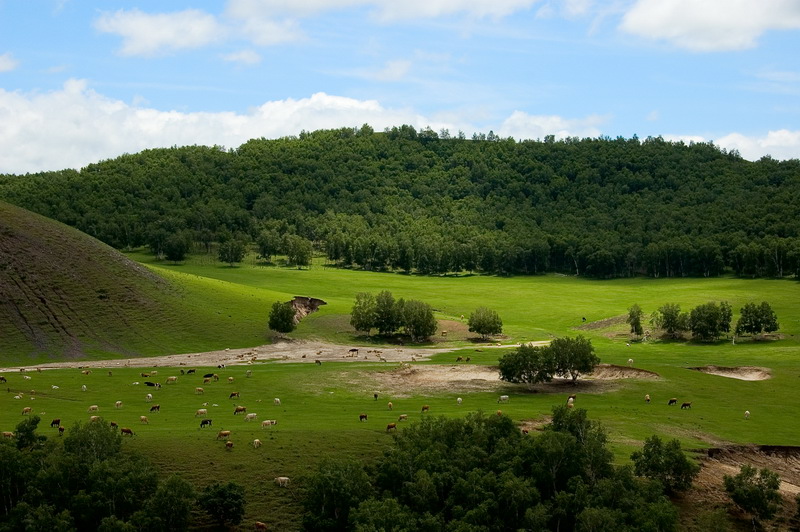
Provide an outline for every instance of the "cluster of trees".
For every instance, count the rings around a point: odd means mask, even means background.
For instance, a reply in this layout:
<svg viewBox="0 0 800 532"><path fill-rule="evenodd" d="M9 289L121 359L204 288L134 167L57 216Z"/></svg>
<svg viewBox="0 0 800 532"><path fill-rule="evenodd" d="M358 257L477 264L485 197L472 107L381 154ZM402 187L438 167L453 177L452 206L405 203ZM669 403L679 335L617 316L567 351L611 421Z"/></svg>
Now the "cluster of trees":
<svg viewBox="0 0 800 532"><path fill-rule="evenodd" d="M690 480L698 469L680 451L639 475L630 466L614 467L604 428L587 419L585 410L554 407L552 423L536 436L522 434L509 417L473 413L459 419L429 418L409 426L397 435L393 445L372 468L348 461L325 461L309 479L305 502L305 528L315 530L499 531L504 530L675 530L678 514L665 495L666 486L660 479L677 475ZM684 484L673 484L671 489L682 489ZM648 464L659 461L655 456Z"/></svg>
<svg viewBox="0 0 800 532"><path fill-rule="evenodd" d="M555 376L568 377L575 383L581 374L591 373L600 360L596 354L590 340L580 335L575 338L564 337L555 339L547 346L533 346L525 344L500 358L499 363L500 376L502 380L514 383L523 383L531 385L542 382L550 382Z"/></svg>
<svg viewBox="0 0 800 532"><path fill-rule="evenodd" d="M382 291L375 296L370 293L361 292L357 294L351 312L350 324L357 331L365 332L368 336L372 329L377 329L380 335L388 336L396 333L402 329L414 342L422 341L434 334L438 326L431 306L425 302L414 300L395 299L390 291Z"/></svg>
<svg viewBox="0 0 800 532"><path fill-rule="evenodd" d="M713 341L731 331L732 307L726 302L709 302L695 307L688 313L681 312L680 305L675 303L664 304L653 313L650 319L651 324L673 338L679 338L683 332L690 332L694 338L703 341ZM757 335L776 331L779 327L776 315L768 302L764 301L759 305L748 303L740 309L740 317L736 324L734 331L736 335ZM630 333L641 337L645 332L642 325L643 311L637 303L628 309L626 321L630 326Z"/></svg>
<svg viewBox="0 0 800 532"><path fill-rule="evenodd" d="M117 248L147 247L171 260L233 240L255 246L265 261L279 253L300 266L315 249L340 266L437 274L470 271L505 274L555 272L602 277L642 275L659 276L715 276L728 269L746 277L797 275L800 270L800 206L793 195L800 181L800 160L777 161L767 157L753 163L708 143L669 142L659 138L610 138L521 141L489 135L464 136L404 126L377 132L368 126L311 132L276 140L254 139L233 150L196 146L149 150L93 164L82 169L21 175L0 175L0 198L73 226Z"/></svg>
<svg viewBox="0 0 800 532"><path fill-rule="evenodd" d="M53 440L37 433L40 417L32 416L17 425L14 438L0 440L0 531L45 530L153 531L171 531L188 530L193 523L193 510L202 510L202 520L212 520L221 525L239 524L244 516L245 504L243 488L235 483L214 483L199 491L186 481L175 475L160 480L158 472L145 457L121 451L121 434L104 421L75 424L62 439Z"/></svg>

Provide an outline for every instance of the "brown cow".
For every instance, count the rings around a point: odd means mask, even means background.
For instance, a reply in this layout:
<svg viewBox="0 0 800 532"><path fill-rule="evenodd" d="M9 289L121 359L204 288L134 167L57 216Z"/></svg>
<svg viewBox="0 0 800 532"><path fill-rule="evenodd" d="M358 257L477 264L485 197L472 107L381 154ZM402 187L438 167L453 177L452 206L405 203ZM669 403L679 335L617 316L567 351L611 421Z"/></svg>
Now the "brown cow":
<svg viewBox="0 0 800 532"><path fill-rule="evenodd" d="M31 414L32 410L32 408L30 407L24 407L22 410L21 415L27 415Z"/></svg>
<svg viewBox="0 0 800 532"><path fill-rule="evenodd" d="M670 398L668 402L668 406L674 405L677 404L677 398Z"/></svg>
<svg viewBox="0 0 800 532"><path fill-rule="evenodd" d="M390 411L393 409L393 404L392 402L388 402L387 406Z"/></svg>
<svg viewBox="0 0 800 532"><path fill-rule="evenodd" d="M151 414L153 412L160 412L160 404L156 404L151 406L150 410Z"/></svg>
<svg viewBox="0 0 800 532"><path fill-rule="evenodd" d="M126 435L133 436L135 435L131 428L122 427L124 428L121 428L121 435L124 436Z"/></svg>
<svg viewBox="0 0 800 532"><path fill-rule="evenodd" d="M2 434L3 438L7 438L9 439L14 438L14 433L9 431L4 431Z"/></svg>
<svg viewBox="0 0 800 532"><path fill-rule="evenodd" d="M65 430L65 427L61 426L57 429L59 430L59 436L62 436Z"/></svg>
<svg viewBox="0 0 800 532"><path fill-rule="evenodd" d="M198 394L204 394L204 389L201 387L196 387L195 389L195 393Z"/></svg>
<svg viewBox="0 0 800 532"><path fill-rule="evenodd" d="M388 423L386 430L388 432L393 429L396 430L397 428L397 423L392 422L394 423Z"/></svg>
<svg viewBox="0 0 800 532"><path fill-rule="evenodd" d="M368 415L364 413L361 413L359 416L359 421L367 421L368 419Z"/></svg>
<svg viewBox="0 0 800 532"><path fill-rule="evenodd" d="M238 392L231 392L229 396L229 400L231 398L239 398L240 396L240 392L236 391Z"/></svg>
<svg viewBox="0 0 800 532"><path fill-rule="evenodd" d="M147 417L145 416L140 416L140 423L145 424L149 424L149 421Z"/></svg>
<svg viewBox="0 0 800 532"><path fill-rule="evenodd" d="M226 450L228 450L232 449L234 444L233 443L233 442L229 440L225 442Z"/></svg>
<svg viewBox="0 0 800 532"><path fill-rule="evenodd" d="M685 402L681 404L681 409L690 409L692 404L691 402Z"/></svg>
<svg viewBox="0 0 800 532"><path fill-rule="evenodd" d="M223 431L219 431L216 439L218 440L222 439L226 439L230 437L232 431L228 430L221 430Z"/></svg>
<svg viewBox="0 0 800 532"><path fill-rule="evenodd" d="M428 412L430 408L428 404L422 406L421 412Z"/></svg>
<svg viewBox="0 0 800 532"><path fill-rule="evenodd" d="M246 409L247 410L245 406L236 406L234 411L234 415L241 413L246 413Z"/></svg>
<svg viewBox="0 0 800 532"><path fill-rule="evenodd" d="M408 419L408 415L406 414L401 414L398 420L400 421L404 421Z"/></svg>
<svg viewBox="0 0 800 532"><path fill-rule="evenodd" d="M267 525L265 523L258 521L256 521L254 525L256 531L267 531L268 529Z"/></svg>
<svg viewBox="0 0 800 532"><path fill-rule="evenodd" d="M56 427L60 427L61 422L60 418L56 418L52 420L50 426L51 428Z"/></svg>

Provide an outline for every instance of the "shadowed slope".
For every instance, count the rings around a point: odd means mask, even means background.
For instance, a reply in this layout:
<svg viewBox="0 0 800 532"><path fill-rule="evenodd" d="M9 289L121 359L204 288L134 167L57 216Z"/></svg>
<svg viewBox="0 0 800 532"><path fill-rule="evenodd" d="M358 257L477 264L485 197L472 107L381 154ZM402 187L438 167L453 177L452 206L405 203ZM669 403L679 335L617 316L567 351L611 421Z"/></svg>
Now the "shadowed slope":
<svg viewBox="0 0 800 532"><path fill-rule="evenodd" d="M138 354L136 350L149 342L147 335L170 309L170 299L175 299L177 291L170 283L106 245L70 227L0 201L0 345L2 358L22 361L29 357L75 357L102 352L127 356Z"/></svg>

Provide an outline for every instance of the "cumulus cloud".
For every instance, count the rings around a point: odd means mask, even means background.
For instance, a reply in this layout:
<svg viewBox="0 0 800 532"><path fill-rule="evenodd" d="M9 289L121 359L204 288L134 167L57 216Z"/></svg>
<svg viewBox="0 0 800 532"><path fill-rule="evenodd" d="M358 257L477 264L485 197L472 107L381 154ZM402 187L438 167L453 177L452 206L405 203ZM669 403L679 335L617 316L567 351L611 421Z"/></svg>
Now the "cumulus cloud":
<svg viewBox="0 0 800 532"><path fill-rule="evenodd" d="M0 72L5 72L13 70L18 66L18 62L16 61L11 53L6 53L1 55L0 56Z"/></svg>
<svg viewBox="0 0 800 532"><path fill-rule="evenodd" d="M769 155L777 159L800 159L800 130L793 130L781 129L768 132L764 137L750 137L737 133L733 133L722 137L714 141L716 145L730 150L737 149L741 156L749 160L756 160L765 155Z"/></svg>
<svg viewBox="0 0 800 532"><path fill-rule="evenodd" d="M756 46L758 37L766 31L800 29L800 3L795 0L637 0L631 9L626 12L619 26L623 31L650 39L666 40L681 48L697 51L714 51L747 49Z"/></svg>
<svg viewBox="0 0 800 532"><path fill-rule="evenodd" d="M497 133L503 137L511 136L517 139L541 139L551 134L557 139L563 139L569 137L596 137L601 135L600 127L608 118L597 115L593 115L580 119L568 119L553 115L533 115L520 111L514 111L502 124Z"/></svg>
<svg viewBox="0 0 800 532"><path fill-rule="evenodd" d="M200 10L192 9L171 13L149 14L136 9L127 11L122 9L112 13L103 13L95 22L95 28L99 31L122 36L123 42L120 54L128 56L149 56L156 55L165 51L197 48L219 40L224 37L225 28L217 22L215 17Z"/></svg>

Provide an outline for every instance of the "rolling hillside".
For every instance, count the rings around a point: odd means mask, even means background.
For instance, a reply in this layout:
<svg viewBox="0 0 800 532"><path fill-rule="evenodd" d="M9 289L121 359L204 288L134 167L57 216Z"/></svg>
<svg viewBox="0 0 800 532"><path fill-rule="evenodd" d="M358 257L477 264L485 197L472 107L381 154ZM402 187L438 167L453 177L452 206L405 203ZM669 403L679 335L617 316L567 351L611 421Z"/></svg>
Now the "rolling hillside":
<svg viewBox="0 0 800 532"><path fill-rule="evenodd" d="M226 342L264 343L263 326L258 317L235 311L241 295L229 293L224 286L213 286L197 281L174 282L156 274L110 247L70 227L0 201L0 359L5 363L37 363L68 358L129 357L218 348Z"/></svg>

